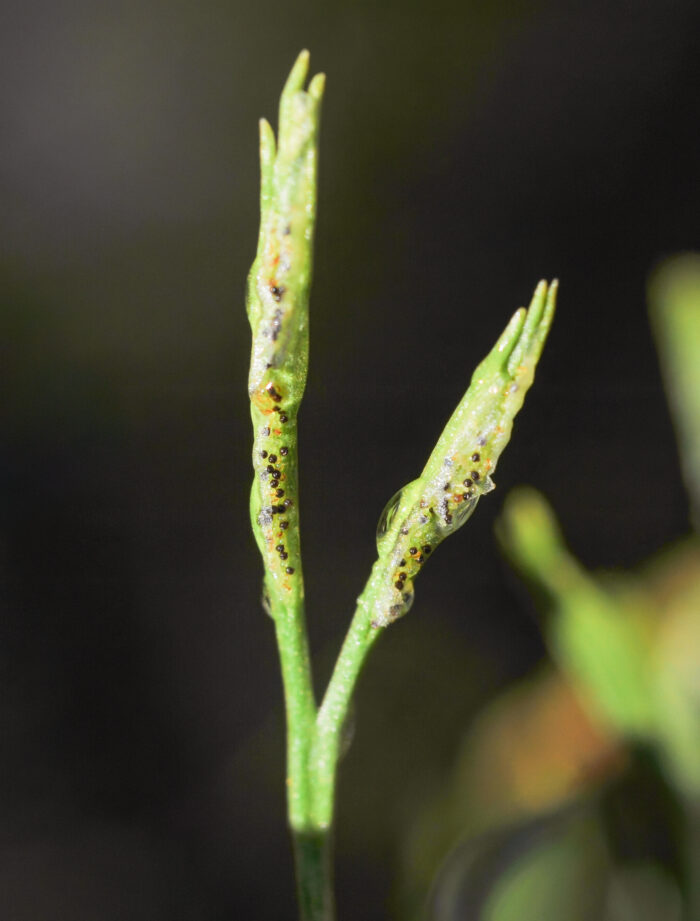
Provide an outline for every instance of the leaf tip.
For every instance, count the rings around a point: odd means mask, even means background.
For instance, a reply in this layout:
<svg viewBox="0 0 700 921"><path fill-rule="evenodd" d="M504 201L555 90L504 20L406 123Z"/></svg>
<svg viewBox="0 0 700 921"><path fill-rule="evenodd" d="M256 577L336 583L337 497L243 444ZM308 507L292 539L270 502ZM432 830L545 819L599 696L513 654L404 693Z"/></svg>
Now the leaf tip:
<svg viewBox="0 0 700 921"><path fill-rule="evenodd" d="M325 73L317 73L310 82L308 89L308 93L311 98L318 102L322 99L325 87L326 77Z"/></svg>
<svg viewBox="0 0 700 921"><path fill-rule="evenodd" d="M494 350L501 355L506 362L518 342L526 320L527 314L526 308L520 307L515 311L505 329L497 342Z"/></svg>
<svg viewBox="0 0 700 921"><path fill-rule="evenodd" d="M285 97L291 95L301 89L308 73L310 58L310 53L307 49L303 49L298 55L288 77L281 96Z"/></svg>
<svg viewBox="0 0 700 921"><path fill-rule="evenodd" d="M273 130L269 122L264 118L259 119L259 135L260 157L264 175L275 157L275 150L276 144Z"/></svg>

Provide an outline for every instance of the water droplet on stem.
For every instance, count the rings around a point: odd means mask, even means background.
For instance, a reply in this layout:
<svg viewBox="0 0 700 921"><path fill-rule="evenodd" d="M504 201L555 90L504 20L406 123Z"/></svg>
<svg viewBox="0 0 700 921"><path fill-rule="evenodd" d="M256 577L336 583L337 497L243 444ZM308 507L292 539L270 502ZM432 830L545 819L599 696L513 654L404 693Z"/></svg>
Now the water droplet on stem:
<svg viewBox="0 0 700 921"><path fill-rule="evenodd" d="M410 609L413 603L415 595L412 583L404 584L404 588L396 593L397 600L390 606L389 613L389 623L405 615Z"/></svg>
<svg viewBox="0 0 700 921"><path fill-rule="evenodd" d="M382 539L390 529L400 505L403 492L403 487L391 498L385 507L379 519L376 532L376 538L378 546Z"/></svg>
<svg viewBox="0 0 700 921"><path fill-rule="evenodd" d="M436 520L440 531L444 534L451 534L463 526L473 513L478 503L480 492L476 495L445 507L446 511L441 508Z"/></svg>
<svg viewBox="0 0 700 921"><path fill-rule="evenodd" d="M480 490L481 494L486 494L492 491L496 488L496 485L490 476L487 475L483 481Z"/></svg>
<svg viewBox="0 0 700 921"><path fill-rule="evenodd" d="M266 589L263 589L261 600L261 604L265 612L268 616L272 617L272 610L270 598L268 594Z"/></svg>

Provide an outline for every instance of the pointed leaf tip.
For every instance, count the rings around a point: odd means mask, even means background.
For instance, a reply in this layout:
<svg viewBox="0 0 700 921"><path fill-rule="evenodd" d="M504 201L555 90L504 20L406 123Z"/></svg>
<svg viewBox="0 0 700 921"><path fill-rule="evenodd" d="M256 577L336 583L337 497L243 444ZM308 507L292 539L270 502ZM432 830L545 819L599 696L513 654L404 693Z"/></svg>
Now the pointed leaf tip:
<svg viewBox="0 0 700 921"><path fill-rule="evenodd" d="M308 72L310 60L310 52L304 48L299 54L290 72L282 92L282 99L302 89Z"/></svg>
<svg viewBox="0 0 700 921"><path fill-rule="evenodd" d="M512 351L519 339L523 327L526 321L526 311L524 307L520 307L515 312L497 342L494 350L502 354L505 361Z"/></svg>
<svg viewBox="0 0 700 921"><path fill-rule="evenodd" d="M276 148L276 143L274 133L272 127L264 117L259 120L259 134L260 156L261 165L264 173L271 168L275 156Z"/></svg>
<svg viewBox="0 0 700 921"><path fill-rule="evenodd" d="M323 73L317 73L310 82L308 89L309 96L318 101L322 98L325 87L326 75Z"/></svg>
<svg viewBox="0 0 700 921"><path fill-rule="evenodd" d="M559 280L554 278L550 284L547 299L547 303L545 311L544 323L550 325L555 310L559 285Z"/></svg>

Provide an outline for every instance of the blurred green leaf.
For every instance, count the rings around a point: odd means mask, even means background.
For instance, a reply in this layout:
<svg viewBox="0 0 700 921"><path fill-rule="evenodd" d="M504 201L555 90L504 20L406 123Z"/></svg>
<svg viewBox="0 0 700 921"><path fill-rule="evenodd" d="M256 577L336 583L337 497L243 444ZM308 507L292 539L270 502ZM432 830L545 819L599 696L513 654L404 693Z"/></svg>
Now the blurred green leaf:
<svg viewBox="0 0 700 921"><path fill-rule="evenodd" d="M694 509L694 523L697 531L700 522L700 254L685 254L674 257L661 265L651 277L648 290L651 319L677 433L684 475Z"/></svg>
<svg viewBox="0 0 700 921"><path fill-rule="evenodd" d="M695 539L690 539L668 551L654 567L654 579L650 586L657 591L656 603L663 614L654 651L653 689L656 709L656 735L666 769L674 784L690 797L700 801L700 547Z"/></svg>
<svg viewBox="0 0 700 921"><path fill-rule="evenodd" d="M519 489L509 495L496 530L499 541L514 566L546 593L553 607L545 629L545 638L552 654L592 712L619 733L639 738L648 738L652 732L655 714L650 685L651 672L648 619L643 601L630 593L614 594L588 573L570 553L564 543L553 512L541 495L530 489Z"/></svg>

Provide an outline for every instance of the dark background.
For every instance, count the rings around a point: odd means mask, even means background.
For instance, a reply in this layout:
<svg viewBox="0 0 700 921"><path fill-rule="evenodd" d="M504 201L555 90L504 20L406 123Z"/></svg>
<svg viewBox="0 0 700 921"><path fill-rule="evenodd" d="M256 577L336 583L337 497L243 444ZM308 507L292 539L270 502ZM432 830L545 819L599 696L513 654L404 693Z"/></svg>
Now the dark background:
<svg viewBox="0 0 700 921"><path fill-rule="evenodd" d="M560 311L530 396L496 476L498 489L429 565L411 615L392 628L373 655L358 694L356 738L341 775L337 884L342 917L389 918L398 845L420 800L444 778L471 715L500 689L530 671L545 654L532 607L498 555L491 527L508 488L533 483L553 501L574 550L591 566L630 567L689 527L675 444L646 317L645 278L659 257L696 246L700 208L698 106L700 5L692 0L553 2L181 2L5 2L0 13L0 281L2 336L0 711L0 917L13 921L293 919L293 884L284 821L281 695L271 625L259 607L260 563L249 532L250 433L246 389L249 336L242 293L257 234L257 117L275 118L279 90L299 49L310 47L313 71L326 71L310 378L300 424L308 612L321 685L374 556L373 531L384 501L418 472L477 363L541 276L561 278Z"/></svg>

